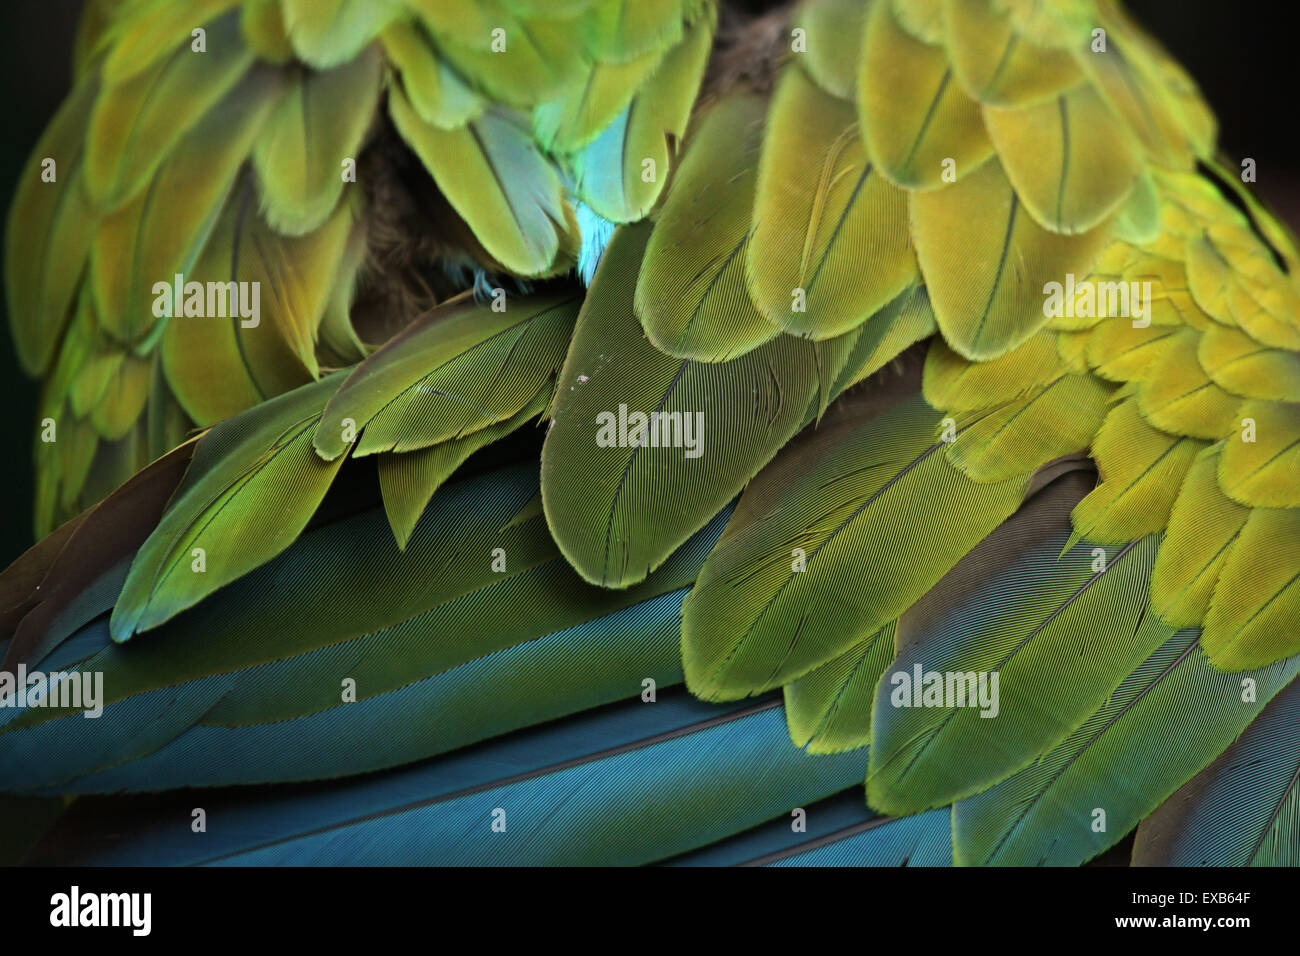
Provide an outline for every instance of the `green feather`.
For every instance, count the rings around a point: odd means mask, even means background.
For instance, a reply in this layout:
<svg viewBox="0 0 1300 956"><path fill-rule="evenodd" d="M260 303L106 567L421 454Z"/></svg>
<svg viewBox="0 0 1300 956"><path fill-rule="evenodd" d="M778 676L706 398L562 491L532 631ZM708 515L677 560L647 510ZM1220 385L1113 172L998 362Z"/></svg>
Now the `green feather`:
<svg viewBox="0 0 1300 956"><path fill-rule="evenodd" d="M1086 475L1049 488L969 554L934 591L904 615L898 627L899 656L885 669L876 693L867 784L868 803L895 816L943 806L996 784L1048 752L1107 700L1123 679L1173 634L1148 608L1148 581L1157 543L1153 537L1102 557L1105 570L1100 570L1091 544L1077 546L1057 561L1055 556L1068 532L1068 508L1087 489ZM969 698L955 706L944 696L930 706L914 706L923 690L912 683L917 665L925 675L997 675L996 711Z"/></svg>
<svg viewBox="0 0 1300 956"><path fill-rule="evenodd" d="M390 451L407 452L452 440L510 419L526 407L555 374L563 360L577 312L577 297L570 294L521 298L501 312L465 297L437 308L384 345L353 371L326 407L315 435L315 448L324 459L334 460L349 447L348 432L361 434L352 451L358 456Z"/></svg>
<svg viewBox="0 0 1300 956"><path fill-rule="evenodd" d="M1199 338L1197 357L1202 368L1217 385L1235 395L1275 401L1300 402L1300 355L1292 351L1264 347L1237 329L1228 328L1217 324L1211 324Z"/></svg>
<svg viewBox="0 0 1300 956"><path fill-rule="evenodd" d="M889 400L881 388L864 393L864 407L842 402L843 419L823 424L789 446L749 484L734 515L683 607L683 655L688 688L705 699L733 699L783 685L842 653L889 622L927 591L956 561L1019 506L1026 483L1024 478L988 485L975 485L947 462L932 434L936 414L918 395L908 398L904 381L901 401L873 416L871 412Z"/></svg>
<svg viewBox="0 0 1300 956"><path fill-rule="evenodd" d="M910 189L931 189L942 186L946 159L954 162L958 182L968 177L994 153L977 104L955 82L944 50L916 40L901 28L889 3L877 2L868 9L859 65L857 98L862 134L873 166L896 184Z"/></svg>
<svg viewBox="0 0 1300 956"><path fill-rule="evenodd" d="M837 753L866 746L870 740L872 707L876 682L893 657L895 622L890 622L840 655L784 686L784 696L786 715L792 739L796 746L805 747L812 753Z"/></svg>
<svg viewBox="0 0 1300 956"><path fill-rule="evenodd" d="M823 90L842 100L852 101L855 97L863 26L864 5L857 0L802 0L795 13L792 26L804 31L804 55L800 61L808 74Z"/></svg>
<svg viewBox="0 0 1300 956"><path fill-rule="evenodd" d="M548 383L524 408L514 415L497 423L415 451L381 455L378 459L378 474L385 510L399 547L405 549L420 517L434 494L466 459L476 451L508 435L542 415L552 400L552 389Z"/></svg>
<svg viewBox="0 0 1300 956"><path fill-rule="evenodd" d="M1300 471L1300 405L1280 402L1248 401L1241 406L1238 421L1234 423L1225 443L1219 469L1220 484L1226 494L1234 500L1249 506L1290 509L1300 507L1300 483L1296 480Z"/></svg>
<svg viewBox="0 0 1300 956"><path fill-rule="evenodd" d="M1048 282L1060 282L1065 275L1087 276L1107 237L1104 226L1074 237L1047 232L1030 217L997 162L989 162L976 171L959 172L957 182L911 196L911 219L916 252L944 339L959 355L978 360L992 359L1018 346L1046 322L1044 288Z"/></svg>
<svg viewBox="0 0 1300 956"><path fill-rule="evenodd" d="M630 307L648 224L618 229L589 290L559 382L553 420L542 454L542 487L547 518L561 550L585 579L611 587L625 587L639 581L724 506L809 417L820 377L814 345L783 336L733 361L714 365L660 354L645 338ZM653 444L637 448L633 433L621 444L616 419L623 414L659 414Z"/></svg>
<svg viewBox="0 0 1300 956"><path fill-rule="evenodd" d="M280 232L298 236L316 229L327 220L345 190L344 162L357 160L364 136L374 118L382 73L382 61L376 50L368 51L338 68L303 73L292 80L286 95L268 121L254 149L253 160L258 176L263 211L268 223Z"/></svg>
<svg viewBox="0 0 1300 956"><path fill-rule="evenodd" d="M744 275L747 245L751 238L751 209L761 133L763 102L755 96L739 95L726 99L710 110L690 136L689 145L649 239L636 288L635 308L651 344L660 351L681 358L717 363L740 356L775 338L780 330L759 313L746 290Z"/></svg>
<svg viewBox="0 0 1300 956"><path fill-rule="evenodd" d="M193 53L188 40L151 68L126 82L106 87L98 97L84 133L86 140L85 186L96 207L109 212L138 195L179 142L246 74L254 59L239 38L238 12L230 11L208 27L209 52Z"/></svg>
<svg viewBox="0 0 1300 956"><path fill-rule="evenodd" d="M1294 624L1300 617L1300 575L1296 567L1296 556L1300 554L1300 510L1293 508L1254 508L1227 552L1204 623L1202 646L1215 667L1232 671L1260 667L1300 652L1300 636Z"/></svg>
<svg viewBox="0 0 1300 956"><path fill-rule="evenodd" d="M183 41L190 42L194 30L209 23L238 4L240 0L196 0L183 4L176 4L166 0L151 0L138 4L110 26L106 44L110 49L101 69L104 83L111 86L128 81L153 66Z"/></svg>
<svg viewBox="0 0 1300 956"><path fill-rule="evenodd" d="M82 176L84 127L99 88L93 80L83 80L59 110L38 143L21 176L8 216L5 241L5 283L9 320L18 359L29 374L38 374L47 370L74 307L78 289L98 220L84 194ZM44 182L45 159L54 160L54 182Z"/></svg>
<svg viewBox="0 0 1300 956"><path fill-rule="evenodd" d="M443 130L424 121L398 88L389 91L389 110L400 134L418 155L452 206L465 219L489 254L509 270L529 277L552 272L562 244L576 229L557 174L538 151L523 129L504 115L489 113L459 130Z"/></svg>
<svg viewBox="0 0 1300 956"><path fill-rule="evenodd" d="M954 859L960 865L1079 865L1114 845L1197 771L1202 769L1240 734L1272 696L1300 671L1300 655L1247 675L1224 674L1211 667L1198 647L1195 631L1181 631L1141 664L1102 706L1047 755L998 786L953 806ZM1243 694L1242 675L1256 682L1251 695Z"/></svg>
<svg viewBox="0 0 1300 956"><path fill-rule="evenodd" d="M295 51L301 59L316 69L330 69L354 59L390 21L402 13L402 6L395 0L281 0L285 27Z"/></svg>
<svg viewBox="0 0 1300 956"><path fill-rule="evenodd" d="M1045 102L1008 110L985 107L982 114L1008 178L1028 211L1041 226L1055 233L1081 234L1099 225L1126 199L1143 168L1136 144L1092 88L1084 85Z"/></svg>
<svg viewBox="0 0 1300 956"><path fill-rule="evenodd" d="M182 139L142 193L103 222L93 241L91 275L98 316L105 329L125 343L136 343L156 327L154 284L188 272L198 257L262 125L282 93L283 86L277 75L268 70L254 69ZM175 203L176 196L185 196L185 203Z"/></svg>
<svg viewBox="0 0 1300 956"><path fill-rule="evenodd" d="M1252 511L1228 499L1220 489L1217 476L1221 446L1216 444L1201 450L1191 466L1178 493L1155 565L1151 582L1152 606L1162 618L1175 627L1199 626L1205 618L1216 585L1232 545L1240 535Z"/></svg>
<svg viewBox="0 0 1300 956"><path fill-rule="evenodd" d="M1063 373L1033 391L1002 406L959 416L956 420L959 432L947 451L948 459L970 477L979 482L999 481L1028 473L1056 458L1085 451L1105 419L1112 387L1092 376Z"/></svg>
<svg viewBox="0 0 1300 956"><path fill-rule="evenodd" d="M312 449L312 432L328 396L341 384L341 372L267 402L214 428L200 440L191 468L158 527L138 552L111 620L113 639L124 642L137 632L156 626L278 554L296 539L314 513L344 458L325 463ZM195 548L203 548L206 570L197 571Z"/></svg>
<svg viewBox="0 0 1300 956"><path fill-rule="evenodd" d="M423 120L442 129L457 129L480 116L484 108L484 102L437 53L435 45L422 28L414 23L398 22L385 30L381 38L385 52L390 62L401 74L403 89L411 104Z"/></svg>
<svg viewBox="0 0 1300 956"><path fill-rule="evenodd" d="M1165 529L1180 485L1203 443L1170 435L1152 428L1142 420L1135 401L1129 398L1112 409L1097 435L1092 450L1103 481L1076 507L1073 516L1077 537L1084 537L1102 544L1121 544Z"/></svg>

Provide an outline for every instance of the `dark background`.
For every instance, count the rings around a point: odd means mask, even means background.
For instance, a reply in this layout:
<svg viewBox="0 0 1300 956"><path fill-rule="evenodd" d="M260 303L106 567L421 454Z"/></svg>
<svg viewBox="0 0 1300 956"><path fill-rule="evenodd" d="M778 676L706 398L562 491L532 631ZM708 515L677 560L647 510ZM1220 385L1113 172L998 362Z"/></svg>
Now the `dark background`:
<svg viewBox="0 0 1300 956"><path fill-rule="evenodd" d="M1291 34L1270 12L1281 6L1202 0L1131 0L1128 7L1174 54L1195 77L1220 120L1220 146L1234 161L1247 156L1258 160L1257 192L1295 227L1300 226L1300 161L1296 157L1295 54ZM70 51L82 0L8 0L0 9L0 132L0 193L7 211L16 181L44 126L68 90ZM0 568L30 545L32 482L31 445L36 412L37 386L20 371L8 340L6 319L0 332L0 447L3 486L0 490Z"/></svg>

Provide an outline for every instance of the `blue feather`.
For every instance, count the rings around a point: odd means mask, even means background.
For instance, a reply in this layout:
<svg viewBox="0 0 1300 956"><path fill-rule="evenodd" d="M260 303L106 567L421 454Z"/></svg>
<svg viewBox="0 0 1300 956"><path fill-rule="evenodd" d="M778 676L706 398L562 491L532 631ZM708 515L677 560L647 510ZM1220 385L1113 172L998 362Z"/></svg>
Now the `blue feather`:
<svg viewBox="0 0 1300 956"><path fill-rule="evenodd" d="M584 285L589 286L613 234L616 224L601 216L584 203L578 201L575 206L581 241L577 271Z"/></svg>
<svg viewBox="0 0 1300 956"><path fill-rule="evenodd" d="M813 758L790 744L779 697L748 704L707 705L678 690L660 694L657 702L627 701L506 736L421 764L352 779L294 787L248 788L169 796L161 803L124 816L114 798L82 799L67 823L40 847L30 862L57 861L83 864L188 863L333 865L643 863L686 852L838 792L862 777L865 752ZM191 808L204 807L210 826L202 836L189 831ZM492 830L493 809L505 809L505 833Z"/></svg>
<svg viewBox="0 0 1300 956"><path fill-rule="evenodd" d="M804 807L806 831L795 832L793 809L768 822L730 838L666 861L668 866L729 866L742 865L808 844L874 818L875 814L866 806L863 788L859 783L829 798Z"/></svg>
<svg viewBox="0 0 1300 956"><path fill-rule="evenodd" d="M951 834L951 813L948 807L901 818L879 817L832 835L811 848L787 854L765 862L773 866L860 866L883 867L916 866L951 866L953 862Z"/></svg>
<svg viewBox="0 0 1300 956"><path fill-rule="evenodd" d="M1200 774L1186 784L1140 825L1133 855L1134 865L1191 866L1300 866L1300 679L1295 679L1274 698L1231 746Z"/></svg>

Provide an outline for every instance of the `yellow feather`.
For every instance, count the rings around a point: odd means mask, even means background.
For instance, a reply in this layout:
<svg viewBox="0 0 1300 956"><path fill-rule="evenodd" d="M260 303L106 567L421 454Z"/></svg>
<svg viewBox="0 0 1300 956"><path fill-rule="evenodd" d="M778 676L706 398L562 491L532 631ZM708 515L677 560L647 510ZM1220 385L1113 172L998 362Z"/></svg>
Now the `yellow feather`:
<svg viewBox="0 0 1300 956"><path fill-rule="evenodd" d="M1204 443L1167 434L1148 425L1140 415L1135 401L1130 399L1121 403L1110 412L1095 439L1092 450L1102 482L1074 508L1071 516L1076 530L1069 546L1081 538L1101 544L1122 544L1164 529L1184 476Z"/></svg>
<svg viewBox="0 0 1300 956"><path fill-rule="evenodd" d="M1281 509L1254 508L1230 550L1219 577L1200 641L1212 663L1221 669L1238 670L1263 666L1300 651L1300 630L1295 626L1300 617L1300 575L1296 571L1296 555L1300 555L1300 511L1293 507Z"/></svg>
<svg viewBox="0 0 1300 956"><path fill-rule="evenodd" d="M993 358L1018 346L1047 321L1045 287L1050 282L1062 282L1069 273L1081 278L1090 274L1095 260L1107 241L1105 225L1078 236L1066 236L1046 231L1027 213L998 164L994 161L942 188L911 194L911 218L917 254L941 331L953 350L971 359Z"/></svg>
<svg viewBox="0 0 1300 956"><path fill-rule="evenodd" d="M1251 400L1240 408L1240 419L1233 433L1227 440L1220 461L1219 475L1221 487L1227 495L1240 503L1254 507L1300 508L1300 404Z"/></svg>
<svg viewBox="0 0 1300 956"><path fill-rule="evenodd" d="M863 134L872 162L896 184L912 189L931 189L944 184L945 160L953 162L958 178L970 176L994 151L985 130L978 104L967 96L955 81L944 51L916 40L897 24L888 2L875 3L867 14L858 84L858 107Z"/></svg>
<svg viewBox="0 0 1300 956"><path fill-rule="evenodd" d="M1006 172L1026 208L1039 224L1055 232L1077 234L1093 228L1113 212L1128 195L1143 168L1134 143L1091 87L1083 86L1053 99L1016 109L983 108L986 125Z"/></svg>
<svg viewBox="0 0 1300 956"><path fill-rule="evenodd" d="M1218 481L1220 445L1205 448L1197 457L1184 480L1171 514L1168 528L1160 546L1151 581L1152 606L1164 621L1175 627L1200 626L1209 608L1214 589L1231 547L1245 525L1251 510L1237 504L1222 494Z"/></svg>
<svg viewBox="0 0 1300 956"><path fill-rule="evenodd" d="M796 66L784 71L769 111L754 203L754 232L746 253L746 278L755 304L769 321L790 333L822 340L846 333L889 302L913 282L918 271L909 240L906 195L866 162L853 106L822 91Z"/></svg>

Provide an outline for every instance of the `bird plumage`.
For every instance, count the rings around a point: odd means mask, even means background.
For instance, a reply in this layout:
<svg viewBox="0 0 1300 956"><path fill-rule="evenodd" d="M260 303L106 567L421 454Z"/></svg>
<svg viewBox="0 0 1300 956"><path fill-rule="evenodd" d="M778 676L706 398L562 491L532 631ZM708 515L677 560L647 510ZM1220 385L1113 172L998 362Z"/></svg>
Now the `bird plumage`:
<svg viewBox="0 0 1300 956"><path fill-rule="evenodd" d="M0 712L2 789L18 795L83 794L33 859L204 862L1083 864L1138 829L1134 862L1297 863L1295 735L1285 732L1300 662L1300 389L1300 260L1289 234L1214 158L1214 121L1187 75L1111 0L811 0L750 20L705 0L337 0L325 5L286 0L123 0L94 4L79 42L79 79L21 180L7 240L9 303L19 358L47 381L42 416L55 419L58 441L37 443L39 544L0 578L6 664L104 674L105 714L95 721L45 708ZM289 789L212 791L240 827L199 850L174 845L111 793L302 782ZM152 283L258 282L265 321L156 313ZM896 677L916 673L997 676L995 713L948 699L911 707ZM784 822L795 808L826 815L803 836ZM103 818L120 820L112 845L84 838ZM43 156L58 158L58 180L41 181Z"/></svg>

